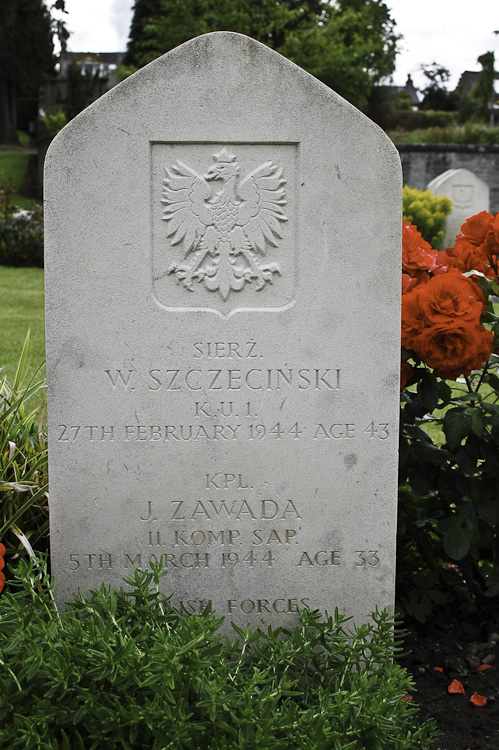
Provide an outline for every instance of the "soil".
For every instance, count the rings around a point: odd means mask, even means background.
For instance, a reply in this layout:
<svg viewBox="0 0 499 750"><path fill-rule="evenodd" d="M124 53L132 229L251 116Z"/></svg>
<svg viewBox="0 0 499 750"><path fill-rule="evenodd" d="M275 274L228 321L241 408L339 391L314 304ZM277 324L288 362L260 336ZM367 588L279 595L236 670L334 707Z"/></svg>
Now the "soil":
<svg viewBox="0 0 499 750"><path fill-rule="evenodd" d="M467 605L461 609L451 610L447 608L435 614L431 620L424 624L413 621L404 623L407 633L404 643L404 653L398 660L414 678L415 688L411 694L412 700L419 705L421 721L433 716L442 735L435 745L435 750L499 750L499 613L478 614L471 605ZM465 693L449 693L448 687L456 679L463 687ZM470 700L475 693L486 698L486 705L475 705Z"/></svg>

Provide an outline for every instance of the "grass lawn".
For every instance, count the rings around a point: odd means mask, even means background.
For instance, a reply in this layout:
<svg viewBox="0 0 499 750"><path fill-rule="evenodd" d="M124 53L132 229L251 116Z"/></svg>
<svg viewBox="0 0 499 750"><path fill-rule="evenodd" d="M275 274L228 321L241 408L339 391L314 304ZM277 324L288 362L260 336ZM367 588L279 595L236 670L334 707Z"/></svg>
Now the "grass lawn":
<svg viewBox="0 0 499 750"><path fill-rule="evenodd" d="M18 361L27 332L30 330L30 344L27 358L28 372L31 376L45 362L44 305L43 269L35 268L16 268L0 266L0 368L12 380L15 374ZM39 374L45 376L45 366Z"/></svg>
<svg viewBox="0 0 499 750"><path fill-rule="evenodd" d="M28 161L28 154L15 152L2 152L0 155L0 182L5 182L12 181L16 188L19 188L26 172Z"/></svg>

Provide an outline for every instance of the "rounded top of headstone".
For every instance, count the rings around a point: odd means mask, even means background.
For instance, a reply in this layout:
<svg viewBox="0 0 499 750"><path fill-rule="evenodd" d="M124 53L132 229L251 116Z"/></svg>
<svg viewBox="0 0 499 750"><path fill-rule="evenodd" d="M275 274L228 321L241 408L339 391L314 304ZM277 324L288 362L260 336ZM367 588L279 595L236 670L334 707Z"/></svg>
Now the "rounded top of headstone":
<svg viewBox="0 0 499 750"><path fill-rule="evenodd" d="M157 119L181 121L186 110L192 110L192 117L202 123L207 111L216 108L240 129L240 123L230 114L237 111L254 109L256 119L258 110L267 107L275 110L275 116L290 116L296 124L302 123L305 129L307 120L317 119L318 110L333 107L340 127L350 129L350 124L339 124L345 119L363 131L357 135L363 139L366 128L386 143L386 148L396 154L396 149L383 131L365 115L329 87L285 57L263 44L245 35L230 31L216 31L193 38L159 57L114 87L94 102L63 128L53 141L48 154L57 149L57 142L73 133L79 138L88 136L98 120L108 118L112 129L112 118L133 120L137 110L143 107L141 122L145 131L149 120Z"/></svg>

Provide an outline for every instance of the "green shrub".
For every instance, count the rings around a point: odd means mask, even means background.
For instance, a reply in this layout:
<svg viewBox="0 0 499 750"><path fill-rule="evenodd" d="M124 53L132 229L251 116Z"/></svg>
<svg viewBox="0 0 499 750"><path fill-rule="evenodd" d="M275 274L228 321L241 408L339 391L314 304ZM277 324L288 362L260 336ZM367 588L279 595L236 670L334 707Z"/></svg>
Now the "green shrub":
<svg viewBox="0 0 499 750"><path fill-rule="evenodd" d="M389 137L397 144L466 144L499 145L499 128L470 121L462 125L451 124L427 127L410 130L409 128L405 129L401 126L397 126L398 129L389 133Z"/></svg>
<svg viewBox="0 0 499 750"><path fill-rule="evenodd" d="M424 130L430 128L444 128L452 126L456 123L457 115L453 112L428 110L415 110L411 109L399 109L394 112L391 119L390 127L394 129L403 131Z"/></svg>
<svg viewBox="0 0 499 750"><path fill-rule="evenodd" d="M412 688L410 677L391 659L399 644L393 637L393 624L386 613L372 615L374 622L347 632L344 618L337 614L320 623L318 612L302 611L301 624L290 632L270 629L266 632L235 629L238 638L229 639L216 633L219 622L208 610L198 616L179 613L158 589L163 572L158 564L147 571L137 570L126 582L131 590L112 591L104 587L86 597L79 595L59 614L52 600L52 584L42 566L24 560L8 573L9 587L0 600L0 744L1 748L89 750L164 750L236 750L283 750L312 748L319 750L369 750L429 748L435 738L434 724L417 725L417 706L404 699Z"/></svg>
<svg viewBox="0 0 499 750"><path fill-rule="evenodd" d="M452 208L452 201L446 196L441 198L433 195L427 190L412 189L404 185L403 192L403 220L415 224L425 240L435 248L441 250L446 226L446 219Z"/></svg>
<svg viewBox="0 0 499 750"><path fill-rule="evenodd" d="M443 253L422 246L418 232L405 227L403 235L404 253L404 292L402 300L402 404L400 424L397 578L399 611L425 621L435 605L457 606L471 602L479 611L478 618L483 621L496 611L499 594L499 371L499 250L493 229L499 219L484 210L463 223L463 238Z"/></svg>
<svg viewBox="0 0 499 750"><path fill-rule="evenodd" d="M45 113L43 117L43 121L47 130L48 134L55 134L59 132L67 123L67 118L66 114L63 109L59 109L54 111Z"/></svg>
<svg viewBox="0 0 499 750"><path fill-rule="evenodd" d="M0 186L0 265L19 267L43 267L44 257L43 215L41 205L37 203L32 211L19 211L12 202L12 196L15 189L12 183L6 186Z"/></svg>
<svg viewBox="0 0 499 750"><path fill-rule="evenodd" d="M30 552L33 545L38 551L46 547L48 536L48 510L47 506L48 488L46 430L42 428L40 407L33 403L33 397L45 386L42 381L23 384L23 376L29 339L28 335L21 355L13 385L0 372L0 538L10 552L25 548Z"/></svg>

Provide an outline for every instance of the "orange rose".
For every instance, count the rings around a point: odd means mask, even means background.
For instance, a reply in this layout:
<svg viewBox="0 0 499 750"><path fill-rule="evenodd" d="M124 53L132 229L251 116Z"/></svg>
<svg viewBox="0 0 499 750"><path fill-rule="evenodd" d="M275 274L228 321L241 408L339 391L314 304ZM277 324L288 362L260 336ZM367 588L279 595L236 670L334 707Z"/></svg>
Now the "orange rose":
<svg viewBox="0 0 499 750"><path fill-rule="evenodd" d="M479 287L470 279L461 275L458 271L450 270L445 274L436 276L430 279L429 283L422 287L418 297L418 303L424 314L427 324L431 325L451 320L472 322L478 324L484 311L486 302L485 297Z"/></svg>
<svg viewBox="0 0 499 750"><path fill-rule="evenodd" d="M406 273L402 273L402 295L406 294L416 284L416 280L412 278L407 274Z"/></svg>
<svg viewBox="0 0 499 750"><path fill-rule="evenodd" d="M480 368L489 358L492 351L493 334L482 327L467 321L457 321L448 320L447 322L439 323L426 328L413 340L412 348L426 363L430 367L436 370L441 378L454 380L461 375L469 375L472 370Z"/></svg>
<svg viewBox="0 0 499 750"><path fill-rule="evenodd" d="M408 222L404 222L402 230L402 264L403 272L414 278L421 280L421 276L435 269L439 266L438 260L440 253L432 248L430 244L424 240L422 236L415 226Z"/></svg>
<svg viewBox="0 0 499 750"><path fill-rule="evenodd" d="M461 226L462 236L470 243L478 247L483 243L490 228L490 223L494 218L492 214L485 210L467 219Z"/></svg>
<svg viewBox="0 0 499 750"><path fill-rule="evenodd" d="M464 237L459 236L454 247L447 248L445 255L447 256L449 266L464 273L474 270L478 271L489 278L493 277L494 273L491 269L488 261L488 257L483 246L477 246Z"/></svg>
<svg viewBox="0 0 499 750"><path fill-rule="evenodd" d="M481 246L488 257L490 263L494 263L494 258L491 256L497 256L499 253L499 214L494 218L493 218L489 225L489 230L486 235L485 242Z"/></svg>
<svg viewBox="0 0 499 750"><path fill-rule="evenodd" d="M419 296L421 292L427 285L419 286L402 296L401 344L405 347L412 350L414 340L423 330L425 326L425 319L423 311L419 303Z"/></svg>

